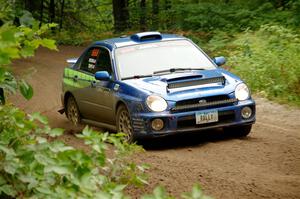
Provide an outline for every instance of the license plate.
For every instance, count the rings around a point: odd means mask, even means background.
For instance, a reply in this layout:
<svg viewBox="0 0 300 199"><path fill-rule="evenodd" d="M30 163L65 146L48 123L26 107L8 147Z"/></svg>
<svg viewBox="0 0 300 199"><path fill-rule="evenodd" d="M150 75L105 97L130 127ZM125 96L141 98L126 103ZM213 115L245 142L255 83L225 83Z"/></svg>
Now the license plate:
<svg viewBox="0 0 300 199"><path fill-rule="evenodd" d="M216 122L218 121L218 111L216 110L209 110L207 111L202 111L196 112L196 124L200 124Z"/></svg>

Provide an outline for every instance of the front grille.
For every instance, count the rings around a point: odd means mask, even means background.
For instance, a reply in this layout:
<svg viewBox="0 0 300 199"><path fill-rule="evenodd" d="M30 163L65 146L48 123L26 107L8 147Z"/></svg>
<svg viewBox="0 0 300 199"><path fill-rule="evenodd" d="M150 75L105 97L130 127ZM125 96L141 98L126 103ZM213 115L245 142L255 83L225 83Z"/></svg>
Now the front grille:
<svg viewBox="0 0 300 199"><path fill-rule="evenodd" d="M230 98L226 95L221 95L217 96L214 96L201 98L197 98L179 101L176 103L175 107L170 110L175 111L188 111L195 110L203 108L214 108L227 106L231 105L236 102L237 102L237 99L233 98L232 99Z"/></svg>
<svg viewBox="0 0 300 199"><path fill-rule="evenodd" d="M235 112L232 110L228 111L222 111L218 112L218 122L209 123L203 124L196 124L196 120L195 115L187 116L179 118L177 122L177 127L178 129L191 128L196 128L207 127L222 124L230 123L234 121L235 119Z"/></svg>

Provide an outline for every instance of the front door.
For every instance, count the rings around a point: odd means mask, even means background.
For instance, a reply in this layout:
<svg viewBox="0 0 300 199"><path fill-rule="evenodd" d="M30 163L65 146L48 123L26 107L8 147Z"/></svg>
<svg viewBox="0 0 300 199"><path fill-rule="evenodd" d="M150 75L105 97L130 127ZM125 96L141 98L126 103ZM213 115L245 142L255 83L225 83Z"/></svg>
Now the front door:
<svg viewBox="0 0 300 199"><path fill-rule="evenodd" d="M95 80L94 75L97 71L107 71L112 77L113 75L110 54L109 50L103 47L93 47L87 51L87 55L83 59L80 65L79 71L90 76L90 78L85 78L89 81L82 80L82 84L89 85L81 90L77 98L81 100L78 104L80 110L84 118L90 119L104 123L112 124L114 123L113 112L114 98L113 93L114 81L101 81Z"/></svg>

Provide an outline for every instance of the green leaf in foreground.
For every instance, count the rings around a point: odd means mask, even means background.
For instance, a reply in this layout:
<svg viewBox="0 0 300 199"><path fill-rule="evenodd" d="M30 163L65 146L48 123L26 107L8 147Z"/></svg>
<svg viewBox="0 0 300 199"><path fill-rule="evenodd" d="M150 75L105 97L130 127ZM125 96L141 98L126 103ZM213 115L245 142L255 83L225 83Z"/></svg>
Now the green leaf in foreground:
<svg viewBox="0 0 300 199"><path fill-rule="evenodd" d="M55 40L47 39L43 39L41 43L41 45L52 50L57 50L56 43L55 45Z"/></svg>
<svg viewBox="0 0 300 199"><path fill-rule="evenodd" d="M130 198L126 195L129 187L139 187L140 185L147 184L145 172L149 166L136 164L133 160L131 154L141 151L137 145L124 142L120 137L96 131L90 128L85 128L84 133L79 136L86 143L84 150L66 145L63 141L51 139L45 139L49 136L57 136L62 134L63 130L58 128L51 130L47 123L47 118L37 113L29 115L14 107L7 105L0 107L0 127L2 131L0 135L0 195L22 198L22 196L27 196L24 198L77 198L92 199L96 198L121 199ZM146 196L142 196L142 199L174 199L161 187L156 187L152 194ZM185 199L206 199L197 185L190 194L186 194ZM81 142L77 139L76 144Z"/></svg>
<svg viewBox="0 0 300 199"><path fill-rule="evenodd" d="M48 124L48 120L47 117L44 116L37 112L36 112L30 115L30 121L34 121L35 120L41 122L43 124Z"/></svg>
<svg viewBox="0 0 300 199"><path fill-rule="evenodd" d="M202 190L200 185L198 184L197 184L193 186L192 191L193 192L187 193L182 194L182 198L185 199L212 199L211 197L204 195L204 194Z"/></svg>
<svg viewBox="0 0 300 199"><path fill-rule="evenodd" d="M50 166L46 166L44 170L45 173L53 172L58 174L61 175L66 174L70 174L71 172L69 168L61 166L52 165Z"/></svg>
<svg viewBox="0 0 300 199"><path fill-rule="evenodd" d="M49 136L54 137L61 136L63 134L64 130L65 129L57 128L53 128L55 129L51 129L50 133L49 131Z"/></svg>
<svg viewBox="0 0 300 199"><path fill-rule="evenodd" d="M33 94L33 90L32 86L28 84L28 83L23 80L21 80L19 86L21 94L28 100L32 98Z"/></svg>
<svg viewBox="0 0 300 199"><path fill-rule="evenodd" d="M3 193L1 192L5 193L5 194L13 197L16 196L16 192L12 186L13 185L2 185L4 186L0 186L0 193Z"/></svg>

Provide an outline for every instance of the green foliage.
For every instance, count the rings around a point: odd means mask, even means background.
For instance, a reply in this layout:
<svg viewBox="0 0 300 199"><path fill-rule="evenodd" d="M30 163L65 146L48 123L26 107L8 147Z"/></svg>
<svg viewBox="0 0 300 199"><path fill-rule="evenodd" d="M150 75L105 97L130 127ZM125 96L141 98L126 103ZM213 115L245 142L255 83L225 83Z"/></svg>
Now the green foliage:
<svg viewBox="0 0 300 199"><path fill-rule="evenodd" d="M0 87L6 91L14 93L18 88L21 93L26 99L30 99L33 95L33 91L32 87L23 80L17 80L11 73L8 67L12 60L13 59L23 58L33 56L35 51L39 46L43 46L50 49L57 50L54 40L42 38L49 28L55 27L55 24L45 24L40 27L38 22L33 20L29 12L25 12L25 15L22 16L20 20L23 23L29 25L29 26L22 25L18 27L14 26L10 21L1 26L0 27Z"/></svg>
<svg viewBox="0 0 300 199"><path fill-rule="evenodd" d="M94 36L93 35L88 33L89 32L77 33L75 34L71 31L61 31L54 34L55 35L50 35L50 37L58 42L58 44L63 45L67 45L78 46L83 45L87 43L91 43L92 42L92 38L94 38Z"/></svg>
<svg viewBox="0 0 300 199"><path fill-rule="evenodd" d="M157 4L158 8L155 12L153 1L146 1L145 7L142 7L140 1L132 0L128 0L129 24L131 30L154 30L156 29L168 31L172 30L197 31L203 32L216 31L224 31L233 33L242 31L248 28L257 29L262 25L268 23L275 23L284 24L293 27L297 27L299 24L299 5L298 1L284 1L284 5L281 6L274 2L265 0L244 1L234 0L229 1L211 0L206 1L202 0L178 0L160 1Z"/></svg>
<svg viewBox="0 0 300 199"><path fill-rule="evenodd" d="M288 24L292 25L295 18L292 12L288 10L284 10L280 11L275 8L271 3L267 2L262 4L258 4L254 7L250 7L249 5L243 3L237 2L227 3L223 2L207 1L200 1L197 3L186 3L184 6L180 5L175 5L174 7L175 19L180 23L172 23L175 25L170 28L199 31L204 31L221 30L229 32L234 32L244 30L248 28L256 29L261 25L266 23L275 22Z"/></svg>
<svg viewBox="0 0 300 199"><path fill-rule="evenodd" d="M296 105L300 105L300 73L299 71L300 67L298 63L300 46L299 39L299 33L292 29L284 26L266 24L268 25L262 25L260 29L256 30L248 29L241 33L233 33L220 31L216 31L207 37L200 37L194 33L190 33L188 36L201 46L211 57L223 55L227 57L228 61L226 65L231 67L232 72L238 75L249 84L252 91L266 97L277 101Z"/></svg>
<svg viewBox="0 0 300 199"><path fill-rule="evenodd" d="M19 89L22 95L28 100L32 98L33 94L33 90L32 86L28 84L23 80L21 80L19 85Z"/></svg>
<svg viewBox="0 0 300 199"><path fill-rule="evenodd" d="M288 0L282 1L284 5L278 5L277 1L257 0L247 2L238 0L222 1L224 0L174 0L158 1L156 10L153 1L145 1L145 7L142 7L141 1L133 0L126 0L127 6L123 11L129 15L128 24L128 28L123 32L130 32L159 30L163 32L188 31L205 33L211 37L221 31L231 35L249 29L254 30L259 29L260 26L267 23L278 24L282 24L291 28L298 29L300 22L299 10L300 6L299 1ZM97 0L86 1L82 0L73 0L64 5L64 13L60 13L61 2L59 2L56 10L57 14L54 21L58 22L62 21L62 26L52 31L53 37L59 44L78 45L85 44L88 42L101 39L103 34L105 35L109 32L114 32L113 15L113 8L112 1L108 0L101 1ZM40 17L40 8L32 12L34 16ZM49 15L45 14L43 16L49 17Z"/></svg>
<svg viewBox="0 0 300 199"><path fill-rule="evenodd" d="M206 195L204 195L204 194L200 186L201 185L195 184L197 185L194 185L191 192L190 193L186 193L182 194L182 198L185 199L212 199L212 198Z"/></svg>
<svg viewBox="0 0 300 199"><path fill-rule="evenodd" d="M62 142L56 140L49 142L46 138L62 135L63 129L51 129L47 124L47 119L39 114L28 115L14 107L8 106L1 106L0 109L0 175L0 193L14 197L21 198L30 198L28 197L40 198L127 198L122 192L128 184L140 185L146 182L143 175L137 175L143 172L145 168L143 165L136 165L129 160L131 153L141 149L139 146L127 144L120 139L118 135L110 135L107 133L100 133L86 127L78 137L84 140L86 145L90 146L90 151L86 152L66 145ZM108 155L107 151L111 151L108 142L113 146L113 153Z"/></svg>
<svg viewBox="0 0 300 199"><path fill-rule="evenodd" d="M0 196L10 196L16 198L94 198L104 199L116 198L123 199L130 198L123 193L125 188L129 185L141 185L146 184L144 171L149 167L146 165L137 165L131 161L131 154L144 150L136 145L126 143L122 138L121 134L111 135L107 133L100 133L87 127L77 137L83 139L85 144L89 146L89 150L85 151L71 147L58 140L48 141L63 134L63 129L51 129L46 118L38 113L28 115L13 106L0 106ZM199 185L193 187L192 192L183 194L181 198L188 199L209 199L203 193ZM142 196L143 199L172 199L161 186L154 189L153 194Z"/></svg>
<svg viewBox="0 0 300 199"><path fill-rule="evenodd" d="M106 39L109 38L116 36L111 32L102 32L101 34L97 33L89 32L79 32L75 34L73 33L75 32L71 31L63 30L65 31L61 31L54 34L48 35L54 40L56 40L59 45L70 45L77 46L84 45L88 45L92 42L96 40Z"/></svg>
<svg viewBox="0 0 300 199"><path fill-rule="evenodd" d="M7 21L11 20L14 16L14 10L9 1L4 0L0 0L0 21Z"/></svg>
<svg viewBox="0 0 300 199"><path fill-rule="evenodd" d="M299 62L300 56L300 36L290 29L275 25L264 25L257 31L246 31L238 36L231 44L237 48L229 52L230 57L229 61L229 65L233 65L233 71L240 75L250 86L253 91L258 92L272 99L275 99L300 105L300 67Z"/></svg>
<svg viewBox="0 0 300 199"><path fill-rule="evenodd" d="M180 196L184 199L212 199L211 197L204 195L204 194L200 186L201 185L195 184L197 185L194 185L191 192L187 193L184 193ZM159 186L154 189L152 194L142 196L141 199L175 199L175 197L169 195L163 187Z"/></svg>

